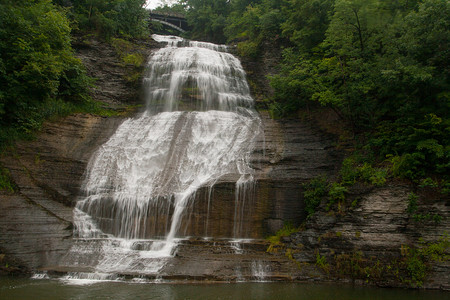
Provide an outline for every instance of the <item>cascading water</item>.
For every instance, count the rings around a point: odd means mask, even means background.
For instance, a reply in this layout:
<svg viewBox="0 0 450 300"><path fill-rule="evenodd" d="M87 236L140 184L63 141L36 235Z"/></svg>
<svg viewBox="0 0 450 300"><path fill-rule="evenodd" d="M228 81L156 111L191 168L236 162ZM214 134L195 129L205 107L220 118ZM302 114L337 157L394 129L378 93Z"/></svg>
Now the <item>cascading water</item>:
<svg viewBox="0 0 450 300"><path fill-rule="evenodd" d="M177 37L153 35L156 41L168 43L166 47L159 50L150 58L148 72L144 82L147 101L146 111L137 117L125 121L111 138L95 154L89 163L83 188L83 195L77 203L74 214L75 236L80 239L67 259L71 265L83 265L83 259L91 262L90 271L101 273L122 272L149 273L158 271L165 262L164 258L173 255L177 238L182 238L183 226L189 223L189 212L197 191L202 187L207 187L211 198L211 187L225 176L235 178L236 186L233 238L245 237L245 229L242 225L245 202L249 196L246 190L253 191L253 171L248 162L253 143L261 132L261 121L253 106L244 72L238 59L226 52L226 47L207 43L187 41ZM85 258L73 258L76 252ZM208 232L208 220L206 220L205 236Z"/></svg>

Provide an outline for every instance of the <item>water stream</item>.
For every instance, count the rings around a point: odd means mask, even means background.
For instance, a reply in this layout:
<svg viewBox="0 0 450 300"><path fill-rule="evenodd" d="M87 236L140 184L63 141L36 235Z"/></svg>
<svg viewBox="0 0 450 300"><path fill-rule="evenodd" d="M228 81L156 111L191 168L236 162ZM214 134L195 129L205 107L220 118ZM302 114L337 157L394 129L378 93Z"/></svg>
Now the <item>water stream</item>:
<svg viewBox="0 0 450 300"><path fill-rule="evenodd" d="M65 265L78 268L83 267L90 273L106 278L112 273L156 273L176 251L177 240L183 238L189 224L192 204L200 188L208 188L210 199L213 185L225 177L234 180L236 186L233 238L246 238L247 230L241 223L245 217L244 208L253 194L254 181L253 170L249 165L249 157L255 140L261 133L261 121L253 107L253 103L241 64L237 58L227 52L226 46L184 40L177 37L153 35L154 40L167 44L151 56L144 81L146 100L146 110L136 117L124 121L114 134L95 154L89 162L81 196L74 211L75 245L63 261ZM205 233L206 237L210 223L206 220ZM208 216L210 200L208 199Z"/></svg>

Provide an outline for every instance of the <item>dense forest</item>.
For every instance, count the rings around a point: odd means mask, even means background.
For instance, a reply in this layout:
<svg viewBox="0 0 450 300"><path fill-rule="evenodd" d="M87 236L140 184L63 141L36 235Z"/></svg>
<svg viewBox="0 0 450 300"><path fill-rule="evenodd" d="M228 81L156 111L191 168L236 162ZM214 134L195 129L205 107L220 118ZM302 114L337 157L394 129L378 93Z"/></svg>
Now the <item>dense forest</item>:
<svg viewBox="0 0 450 300"><path fill-rule="evenodd" d="M27 138L40 128L43 121L50 118L69 114L78 111L96 112L100 109L98 104L89 97L89 89L94 80L88 77L80 60L75 57L71 43L75 34L94 34L106 40L118 35L127 38L148 36L147 12L144 8L145 0L25 0L0 0L0 148L4 148L17 138Z"/></svg>
<svg viewBox="0 0 450 300"><path fill-rule="evenodd" d="M420 184L435 187L440 186L442 192L449 193L450 155L450 95L449 91L450 33L450 3L446 0L401 0L391 1L369 0L211 0L184 0L177 5L185 8L187 18L192 28L191 37L219 43L236 43L240 55L257 61L269 47L277 47L283 56L276 75L269 78L275 94L269 99L272 115L284 117L304 107L313 105L327 107L335 111L353 132L359 151L343 163L343 184L361 179L374 183L383 183L386 177L391 175L410 179Z"/></svg>
<svg viewBox="0 0 450 300"><path fill-rule="evenodd" d="M239 54L249 60L258 61L269 47L277 50L281 58L276 74L268 77L274 92L266 101L273 117L286 117L308 106L326 107L335 111L353 134L358 150L344 162L341 186L336 186L336 190L345 190L344 185L360 179L379 185L390 176L405 178L448 194L450 190L450 95L449 91L450 25L450 2L446 0L236 0L180 0L175 5L159 8L160 11L172 11L185 14L191 29L189 38L214 42L235 44ZM144 0L32 0L24 1L0 0L0 13L0 142L4 144L13 137L38 129L44 119L82 109L96 107L87 94L92 82L71 48L71 34L95 34L107 40L115 36L130 38L143 37L149 34Z"/></svg>

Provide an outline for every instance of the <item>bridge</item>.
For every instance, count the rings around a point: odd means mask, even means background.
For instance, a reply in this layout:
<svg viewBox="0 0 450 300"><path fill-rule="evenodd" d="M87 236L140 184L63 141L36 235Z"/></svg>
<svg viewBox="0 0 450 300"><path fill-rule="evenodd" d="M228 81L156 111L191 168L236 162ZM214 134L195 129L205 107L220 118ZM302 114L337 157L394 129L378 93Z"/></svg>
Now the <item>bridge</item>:
<svg viewBox="0 0 450 300"><path fill-rule="evenodd" d="M187 31L189 28L188 29L188 24L186 20L183 16L175 14L169 14L158 12L150 12L150 21L158 22L164 25L168 26L177 30L183 33Z"/></svg>

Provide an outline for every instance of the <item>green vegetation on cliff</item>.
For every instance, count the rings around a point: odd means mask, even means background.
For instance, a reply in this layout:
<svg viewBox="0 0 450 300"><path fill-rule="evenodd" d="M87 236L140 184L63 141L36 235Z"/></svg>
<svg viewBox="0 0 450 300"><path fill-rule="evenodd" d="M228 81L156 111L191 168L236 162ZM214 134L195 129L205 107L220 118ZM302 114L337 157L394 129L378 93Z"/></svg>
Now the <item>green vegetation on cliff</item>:
<svg viewBox="0 0 450 300"><path fill-rule="evenodd" d="M268 47L278 47L283 56L277 75L269 77L274 93L270 100L280 117L291 114L304 107L317 106L329 107L335 111L353 132L366 156L370 157L369 163L383 163L387 158L392 167L393 175L417 181L437 175L439 188L447 190L450 171L450 109L449 79L450 43L450 3L445 0L388 1L366 0L216 0L212 1L196 0L179 1L186 6L188 20L193 29L192 37L218 42L232 42L237 44L238 53L257 62Z"/></svg>
<svg viewBox="0 0 450 300"><path fill-rule="evenodd" d="M125 0L93 1L75 0L71 1L59 0L41 0L23 1L1 0L0 5L0 146L2 150L18 137L27 137L39 128L44 120L57 116L63 116L77 111L102 112L100 106L89 98L89 91L92 81L86 74L85 69L80 60L75 57L71 44L71 32L75 30L82 33L93 32L104 38L109 38L114 36L137 37L147 33L146 11L143 7L145 0ZM134 57L127 57L128 61Z"/></svg>
<svg viewBox="0 0 450 300"><path fill-rule="evenodd" d="M70 24L63 11L54 5L48 0L38 1L1 1L0 6L0 79L2 86L0 94L0 124L1 128L0 137L2 144L15 133L28 133L38 128L43 119L52 113L52 108L64 106L60 99L64 98L69 103L81 103L87 101L87 90L89 82L81 62L74 57L70 42Z"/></svg>

